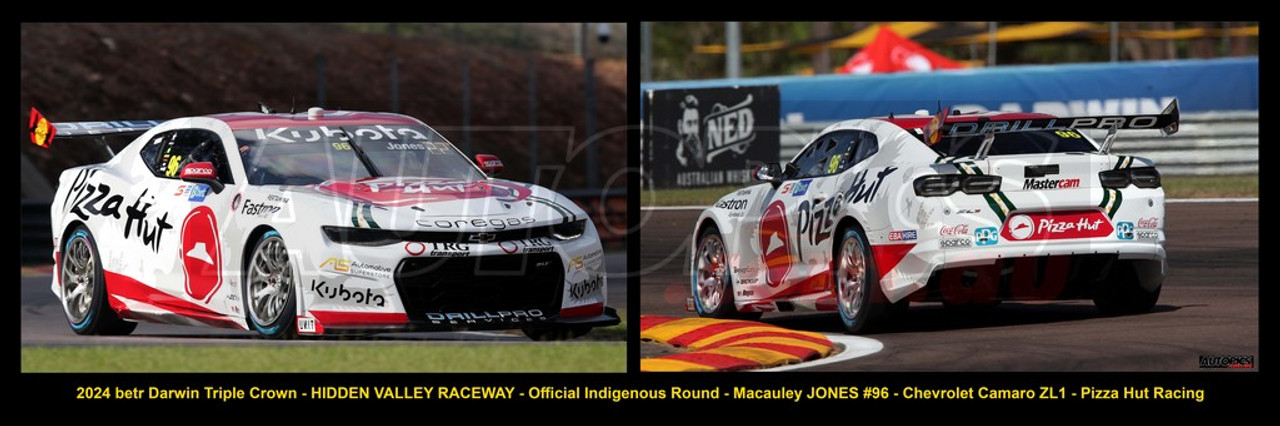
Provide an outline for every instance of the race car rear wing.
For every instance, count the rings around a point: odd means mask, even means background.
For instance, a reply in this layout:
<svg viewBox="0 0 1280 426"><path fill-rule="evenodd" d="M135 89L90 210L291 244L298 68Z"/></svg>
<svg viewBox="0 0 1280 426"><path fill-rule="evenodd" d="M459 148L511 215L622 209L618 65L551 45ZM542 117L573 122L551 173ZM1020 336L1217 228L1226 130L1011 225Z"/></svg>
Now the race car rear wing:
<svg viewBox="0 0 1280 426"><path fill-rule="evenodd" d="M118 135L139 135L162 123L156 120L88 122L71 122L51 123L34 106L30 112L29 127L30 141L41 148L50 148L55 135L61 139L95 137L110 152L103 138L107 136Z"/></svg>
<svg viewBox="0 0 1280 426"><path fill-rule="evenodd" d="M1177 132L1179 128L1179 112L1176 98L1159 114L1046 118L1014 120L998 120L980 119L976 121L946 123L947 109L942 110L925 129L925 139L931 145L942 137L987 135L977 158L984 158L996 133L1065 129L1109 129L1108 134L1100 149L1103 154L1109 152L1117 130L1158 129L1165 137ZM938 126L934 123L945 123Z"/></svg>

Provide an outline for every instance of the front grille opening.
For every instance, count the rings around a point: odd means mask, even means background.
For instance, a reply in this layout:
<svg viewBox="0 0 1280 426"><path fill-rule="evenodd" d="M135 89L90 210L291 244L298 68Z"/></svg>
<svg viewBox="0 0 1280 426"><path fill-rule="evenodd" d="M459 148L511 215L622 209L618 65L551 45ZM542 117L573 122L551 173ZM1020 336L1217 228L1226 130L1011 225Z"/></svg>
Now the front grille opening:
<svg viewBox="0 0 1280 426"><path fill-rule="evenodd" d="M469 312L490 312L537 309L548 315L558 314L561 303L564 269L557 253L536 253L531 254L467 257L422 257L405 259L398 265L395 276L395 283L411 320L426 319L426 313Z"/></svg>

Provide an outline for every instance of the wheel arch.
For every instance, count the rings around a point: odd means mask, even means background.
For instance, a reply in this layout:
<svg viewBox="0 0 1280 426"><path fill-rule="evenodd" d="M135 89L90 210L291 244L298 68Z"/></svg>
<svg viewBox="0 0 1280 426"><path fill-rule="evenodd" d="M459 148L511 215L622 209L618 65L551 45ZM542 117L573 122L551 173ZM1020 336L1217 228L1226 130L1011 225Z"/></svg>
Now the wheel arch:
<svg viewBox="0 0 1280 426"><path fill-rule="evenodd" d="M259 240L268 232L273 231L280 232L268 224L262 224L255 227L248 235L242 248L241 263L241 273L247 275L247 269L250 263L250 258L258 240Z"/></svg>

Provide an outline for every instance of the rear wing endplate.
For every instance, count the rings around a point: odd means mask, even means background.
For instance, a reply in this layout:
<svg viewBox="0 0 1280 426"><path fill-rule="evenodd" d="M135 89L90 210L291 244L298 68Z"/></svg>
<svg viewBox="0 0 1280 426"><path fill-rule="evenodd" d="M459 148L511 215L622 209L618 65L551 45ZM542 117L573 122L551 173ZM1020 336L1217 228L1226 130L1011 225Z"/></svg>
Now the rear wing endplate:
<svg viewBox="0 0 1280 426"><path fill-rule="evenodd" d="M30 111L29 132L31 142L43 148L50 148L55 136L60 139L93 137L100 138L116 135L139 135L162 123L157 120L138 120L91 122L67 122L55 123L51 122L34 107Z"/></svg>

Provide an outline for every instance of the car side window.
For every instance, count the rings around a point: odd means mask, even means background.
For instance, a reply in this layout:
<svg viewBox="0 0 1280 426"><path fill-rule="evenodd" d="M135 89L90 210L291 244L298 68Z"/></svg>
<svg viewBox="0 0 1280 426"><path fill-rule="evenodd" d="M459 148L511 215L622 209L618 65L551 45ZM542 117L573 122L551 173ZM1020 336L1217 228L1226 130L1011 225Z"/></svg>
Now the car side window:
<svg viewBox="0 0 1280 426"><path fill-rule="evenodd" d="M181 167L189 162L209 162L213 164L221 182L228 184L233 183L224 147L217 133L202 129L184 129L164 133L151 140L142 150L142 156L151 172L157 177L173 179L178 179Z"/></svg>
<svg viewBox="0 0 1280 426"><path fill-rule="evenodd" d="M858 150L860 135L868 132L853 130L838 130L820 136L806 148L805 152L796 161L797 174L793 178L810 178L830 175L839 173L861 160L856 154Z"/></svg>
<svg viewBox="0 0 1280 426"><path fill-rule="evenodd" d="M159 160L159 154L163 148L167 147L168 140L171 139L175 132L171 131L158 134L145 144L140 151L140 155L143 163L159 178L163 174L158 174L156 164Z"/></svg>
<svg viewBox="0 0 1280 426"><path fill-rule="evenodd" d="M853 161L846 167L854 165L865 160L878 152L878 140L874 133L868 132L863 132L859 131L860 136L857 151Z"/></svg>

